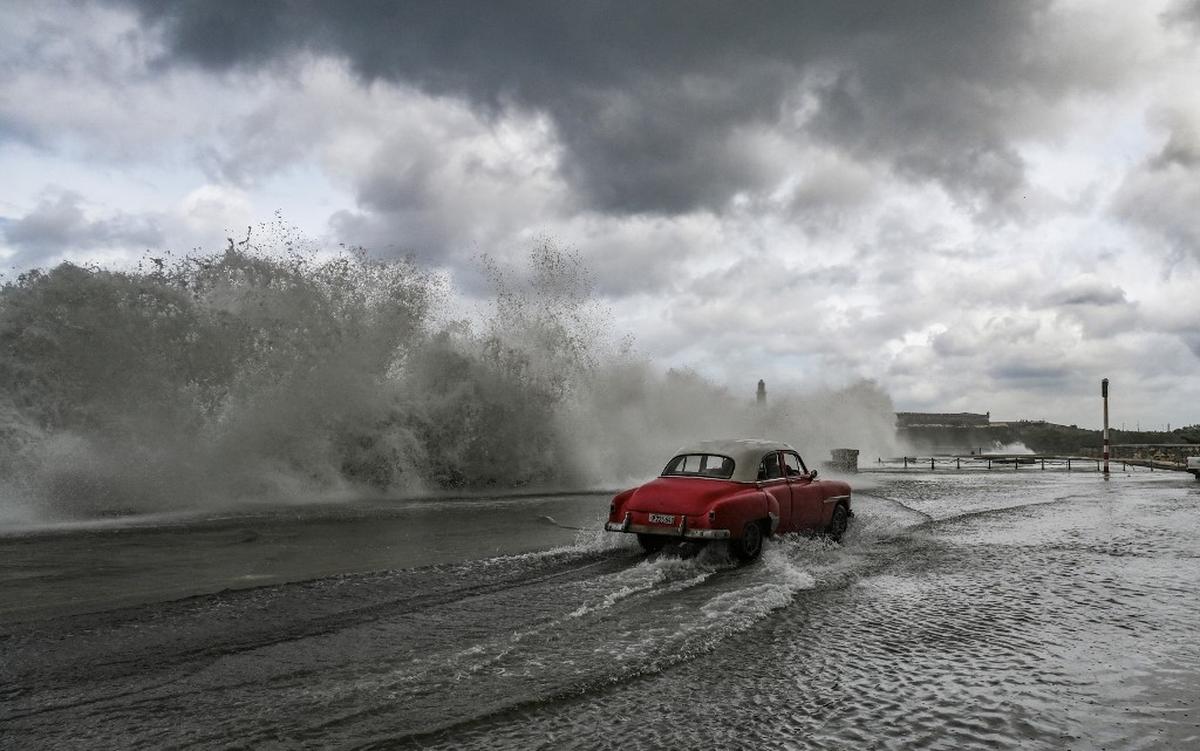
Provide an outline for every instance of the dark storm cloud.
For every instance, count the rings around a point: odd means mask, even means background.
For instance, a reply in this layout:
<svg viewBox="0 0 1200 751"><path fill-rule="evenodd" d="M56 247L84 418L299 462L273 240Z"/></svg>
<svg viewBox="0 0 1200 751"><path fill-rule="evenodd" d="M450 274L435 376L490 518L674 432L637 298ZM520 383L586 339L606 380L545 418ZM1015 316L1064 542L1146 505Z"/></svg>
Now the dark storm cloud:
<svg viewBox="0 0 1200 751"><path fill-rule="evenodd" d="M1175 259L1192 258L1200 261L1200 176L1200 113L1189 113L1177 110L1164 110L1152 118L1167 130L1167 139L1161 151L1130 171L1114 197L1112 209L1118 217L1165 241Z"/></svg>
<svg viewBox="0 0 1200 751"><path fill-rule="evenodd" d="M91 220L85 214L81 206L81 197L75 193L64 191L43 198L34 210L20 219L7 219L0 225L0 229L7 244L18 251L17 257L9 260L14 266L31 267L47 262L64 253L77 252L112 246L124 247L131 246L153 247L162 245L163 237L158 225L151 219L119 214L109 219Z"/></svg>
<svg viewBox="0 0 1200 751"><path fill-rule="evenodd" d="M1180 338L1193 354L1198 358L1200 358L1200 333L1196 332L1187 332L1180 335Z"/></svg>
<svg viewBox="0 0 1200 751"><path fill-rule="evenodd" d="M911 179L940 181L962 203L980 211L1008 210L1024 182L1024 165L1009 139L1052 99L1088 77L1038 34L1046 5L1041 2L967 3L958 2L816 3L653 2L397 3L384 1L255 3L212 0L176 3L130 0L140 8L146 22L164 31L171 61L187 61L215 70L262 65L302 52L344 56L363 77L408 82L433 93L465 96L483 110L498 111L510 102L550 114L566 147L564 173L589 205L611 212L680 212L699 207L720 207L736 192L771 187L790 167L753 146L745 131L766 127L787 138L809 137L867 160L880 160Z"/></svg>
<svg viewBox="0 0 1200 751"><path fill-rule="evenodd" d="M1162 16L1163 21L1168 25L1190 25L1194 31L1200 31L1200 0L1177 0Z"/></svg>
<svg viewBox="0 0 1200 751"><path fill-rule="evenodd" d="M1047 385L1054 385L1067 381L1072 377L1073 371L1069 368L1058 365L1049 365L1033 362L1014 361L1000 364L992 368L989 372L996 379L1002 381L1024 381Z"/></svg>
<svg viewBox="0 0 1200 751"><path fill-rule="evenodd" d="M1073 284L1049 296L1046 302L1049 306L1078 306L1085 305L1106 306L1121 305L1126 303L1126 296L1124 291L1119 287L1097 280Z"/></svg>
<svg viewBox="0 0 1200 751"><path fill-rule="evenodd" d="M1078 325L1085 338L1104 339L1144 327L1146 323L1138 303L1129 301L1124 290L1120 287L1097 278L1075 280L1046 295L1038 307L1056 312L1061 321Z"/></svg>

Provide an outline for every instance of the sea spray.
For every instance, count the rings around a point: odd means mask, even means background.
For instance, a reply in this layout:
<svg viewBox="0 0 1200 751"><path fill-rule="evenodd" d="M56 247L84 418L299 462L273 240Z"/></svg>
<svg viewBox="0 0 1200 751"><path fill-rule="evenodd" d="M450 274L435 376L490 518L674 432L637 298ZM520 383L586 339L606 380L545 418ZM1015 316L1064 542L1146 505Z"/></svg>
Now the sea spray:
<svg viewBox="0 0 1200 751"><path fill-rule="evenodd" d="M354 484L396 486L420 443L395 412L402 404L395 381L387 377L397 358L421 343L436 287L428 275L405 263L376 263L357 253L320 261L306 254L272 255L231 245L223 254L188 259L150 272L81 268L66 263L50 271L26 273L0 291L0 412L4 417L6 506L36 504L45 514L73 516L185 507L210 500L291 496L308 488L328 492Z"/></svg>
<svg viewBox="0 0 1200 751"><path fill-rule="evenodd" d="M645 360L626 354L589 373L587 385L559 411L560 433L575 446L575 458L585 467L587 475L622 484L639 483L662 469L671 452L689 442L716 437L766 437L792 443L814 468L830 457L829 449L842 446L856 447L869 454L892 455L896 450L892 400L873 382L861 381L839 389L824 388L792 393L777 389L770 403L762 407L754 402L754 374L748 373L742 394L713 383L689 369L672 369L661 375Z"/></svg>
<svg viewBox="0 0 1200 751"><path fill-rule="evenodd" d="M681 442L724 435L766 435L790 440L819 460L832 445L874 446L891 440L891 407L886 395L869 383L805 396L775 392L768 410L685 369L661 374L612 331L578 256L544 242L531 252L527 268L510 275L486 259L482 262L493 291L477 321L448 320L443 302L451 292L442 277L404 261L378 261L361 251L322 256L286 240L261 249L244 240L218 253L123 270L69 265L29 272L0 288L0 522L47 520L237 505L249 502L292 502L376 493L616 484L646 479Z"/></svg>

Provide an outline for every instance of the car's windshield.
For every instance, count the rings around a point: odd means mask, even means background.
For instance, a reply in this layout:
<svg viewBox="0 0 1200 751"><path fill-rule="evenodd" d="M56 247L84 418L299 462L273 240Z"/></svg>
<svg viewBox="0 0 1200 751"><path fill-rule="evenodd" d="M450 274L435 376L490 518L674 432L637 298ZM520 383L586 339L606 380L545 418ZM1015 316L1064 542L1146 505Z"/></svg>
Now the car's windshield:
<svg viewBox="0 0 1200 751"><path fill-rule="evenodd" d="M723 479L728 479L732 476L734 469L734 462L731 458L719 455L709 454L683 454L672 459L663 471L663 475L711 477Z"/></svg>

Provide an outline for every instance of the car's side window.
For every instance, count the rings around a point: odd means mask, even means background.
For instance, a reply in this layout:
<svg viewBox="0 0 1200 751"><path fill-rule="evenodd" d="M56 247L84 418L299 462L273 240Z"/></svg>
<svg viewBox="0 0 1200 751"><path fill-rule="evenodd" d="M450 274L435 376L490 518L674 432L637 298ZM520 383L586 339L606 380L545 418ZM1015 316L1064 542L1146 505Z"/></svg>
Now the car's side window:
<svg viewBox="0 0 1200 751"><path fill-rule="evenodd" d="M777 479L783 476L778 453L773 452L764 456L759 469L758 480L768 480Z"/></svg>
<svg viewBox="0 0 1200 751"><path fill-rule="evenodd" d="M803 469L800 461L798 455L789 452L783 453L784 474L789 477L804 474Z"/></svg>

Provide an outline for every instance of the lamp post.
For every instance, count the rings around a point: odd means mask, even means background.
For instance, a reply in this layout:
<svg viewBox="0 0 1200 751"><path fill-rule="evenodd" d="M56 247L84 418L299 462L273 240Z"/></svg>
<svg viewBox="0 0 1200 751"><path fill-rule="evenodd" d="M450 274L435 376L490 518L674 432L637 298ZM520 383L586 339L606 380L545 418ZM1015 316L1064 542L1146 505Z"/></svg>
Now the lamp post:
<svg viewBox="0 0 1200 751"><path fill-rule="evenodd" d="M1102 379L1101 388L1103 403L1103 471L1106 478L1109 474L1110 446L1109 423L1109 412L1108 395L1109 379Z"/></svg>

